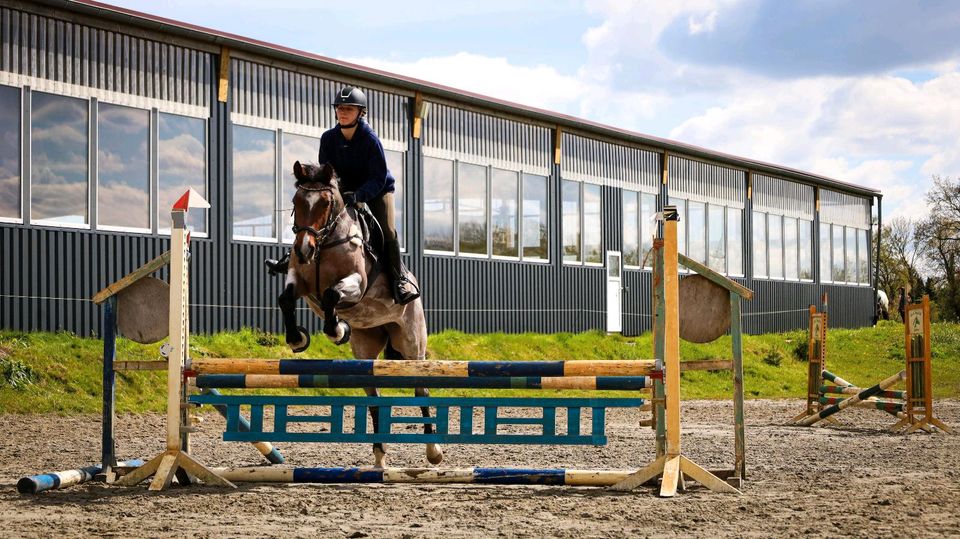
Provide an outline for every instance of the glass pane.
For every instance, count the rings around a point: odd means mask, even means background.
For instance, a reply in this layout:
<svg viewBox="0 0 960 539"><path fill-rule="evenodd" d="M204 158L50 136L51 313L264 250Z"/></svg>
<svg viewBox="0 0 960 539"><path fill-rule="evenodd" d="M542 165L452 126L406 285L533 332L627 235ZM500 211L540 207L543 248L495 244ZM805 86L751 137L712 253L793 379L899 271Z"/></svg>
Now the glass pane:
<svg viewBox="0 0 960 539"><path fill-rule="evenodd" d="M743 267L743 241L742 218L743 214L742 210L733 208L727 208L727 233L728 239L727 243L728 255L728 274L733 275L741 276L744 274Z"/></svg>
<svg viewBox="0 0 960 539"><path fill-rule="evenodd" d="M22 218L21 209L22 198L21 169L21 96L19 88L0 85L0 217L18 219Z"/></svg>
<svg viewBox="0 0 960 539"><path fill-rule="evenodd" d="M798 258L797 245L797 219L785 217L783 233L784 241L784 274L786 279L795 280L799 279L797 256Z"/></svg>
<svg viewBox="0 0 960 539"><path fill-rule="evenodd" d="M768 276L767 267L767 255L766 214L762 212L753 212L752 231L753 229L752 240L753 269L754 277L763 278Z"/></svg>
<svg viewBox="0 0 960 539"><path fill-rule="evenodd" d="M233 201L232 208L234 236L265 238L275 237L274 223L276 152L276 135L275 131L233 125L233 183L232 187Z"/></svg>
<svg viewBox="0 0 960 539"><path fill-rule="evenodd" d="M584 241L583 250L584 262L603 264L602 245L601 189L599 185L584 184L584 205L583 235Z"/></svg>
<svg viewBox="0 0 960 539"><path fill-rule="evenodd" d="M402 250L406 247L405 238L404 218L405 214L405 189L406 191L405 178L404 153L395 151L385 150L386 161L388 170L395 180L394 204L395 218L395 224L399 245Z"/></svg>
<svg viewBox="0 0 960 539"><path fill-rule="evenodd" d="M548 256L547 251L548 227L546 177L524 174L523 179L523 258L547 260Z"/></svg>
<svg viewBox="0 0 960 539"><path fill-rule="evenodd" d="M723 273L727 271L725 265L725 226L724 222L725 214L725 207L714 205L708 206L708 266L716 271Z"/></svg>
<svg viewBox="0 0 960 539"><path fill-rule="evenodd" d="M844 243L844 231L842 226L836 225L832 225L832 245L833 249L832 253L833 267L832 273L833 281L838 282L845 282L847 279L847 274L845 270Z"/></svg>
<svg viewBox="0 0 960 539"><path fill-rule="evenodd" d="M614 254L608 254L607 259L608 277L613 278L621 278L621 261L620 256Z"/></svg>
<svg viewBox="0 0 960 539"><path fill-rule="evenodd" d="M518 210L517 206L519 173L515 172L497 169L492 169L491 176L491 218L493 255L514 257L518 257Z"/></svg>
<svg viewBox="0 0 960 539"><path fill-rule="evenodd" d="M833 282L831 256L832 251L831 246L831 224L821 223L819 233L819 248L818 253L819 257L820 277L821 282Z"/></svg>
<svg viewBox="0 0 960 539"><path fill-rule="evenodd" d="M459 249L461 253L482 254L487 254L487 237L486 204L487 196L486 167L460 162L458 178L458 209L459 231Z"/></svg>
<svg viewBox="0 0 960 539"><path fill-rule="evenodd" d="M688 255L687 250L687 237L686 233L688 216L687 213L687 201L684 199L675 199L671 196L670 203L676 206L680 219L677 226L677 245L678 253Z"/></svg>
<svg viewBox="0 0 960 539"><path fill-rule="evenodd" d="M454 248L453 173L453 162L448 160L424 157L424 249L453 252Z"/></svg>
<svg viewBox="0 0 960 539"><path fill-rule="evenodd" d="M846 243L845 262L847 282L858 282L857 263L856 229L849 227L845 228Z"/></svg>
<svg viewBox="0 0 960 539"><path fill-rule="evenodd" d="M656 212L656 195L644 193L640 195L641 245L640 247L643 267L651 268L653 263L651 251L653 243L653 237L656 233L656 221L654 221L654 215Z"/></svg>
<svg viewBox="0 0 960 539"><path fill-rule="evenodd" d="M768 227L768 249L769 277L772 279L781 279L784 277L783 258L783 247L782 216L778 215L768 215L767 219Z"/></svg>
<svg viewBox="0 0 960 539"><path fill-rule="evenodd" d="M623 242L622 251L624 264L628 266L640 266L639 237L639 193L632 191L622 191L622 197Z"/></svg>
<svg viewBox="0 0 960 539"><path fill-rule="evenodd" d="M580 182L562 180L562 232L563 260L567 262L581 262L580 239Z"/></svg>
<svg viewBox="0 0 960 539"><path fill-rule="evenodd" d="M706 211L705 204L700 202L690 201L687 208L688 254L689 257L701 263L706 263L706 246L705 242L706 230Z"/></svg>
<svg viewBox="0 0 960 539"><path fill-rule="evenodd" d="M50 220L67 224L88 224L88 144L89 108L86 100L38 92L32 92L31 160L31 219Z"/></svg>
<svg viewBox="0 0 960 539"><path fill-rule="evenodd" d="M205 120L169 114L160 113L158 129L159 190L158 207L158 226L161 231L169 233L171 222L170 210L174 203L190 187L207 199L206 160L206 125ZM188 214L188 225L194 232L206 233L206 209L191 209Z"/></svg>
<svg viewBox="0 0 960 539"><path fill-rule="evenodd" d="M800 220L799 223L798 245L799 263L799 279L812 280L812 259L811 255L812 249L811 237L812 227L812 221Z"/></svg>
<svg viewBox="0 0 960 539"><path fill-rule="evenodd" d="M296 191L293 169L294 163L298 161L302 163L315 162L320 140L317 138L287 133L282 134L281 191L280 206L278 215L281 222L281 232L282 240L287 243L293 243L294 235L292 231L293 219L292 210L293 206L292 201Z"/></svg>
<svg viewBox="0 0 960 539"><path fill-rule="evenodd" d="M150 228L149 157L149 143L150 113L146 110L101 103L98 108L98 155L97 159L98 185L98 223L105 225L146 229Z"/></svg>
<svg viewBox="0 0 960 539"><path fill-rule="evenodd" d="M857 230L858 274L858 282L862 284L869 284L869 277L870 273L867 238L867 230Z"/></svg>

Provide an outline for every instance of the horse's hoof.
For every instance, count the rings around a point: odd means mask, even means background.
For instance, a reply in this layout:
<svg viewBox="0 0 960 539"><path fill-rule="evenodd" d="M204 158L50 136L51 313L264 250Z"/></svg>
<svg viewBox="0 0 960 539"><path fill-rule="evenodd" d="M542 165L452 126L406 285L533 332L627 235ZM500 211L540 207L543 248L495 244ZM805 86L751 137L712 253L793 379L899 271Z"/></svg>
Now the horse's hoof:
<svg viewBox="0 0 960 539"><path fill-rule="evenodd" d="M337 324L337 333L343 333L338 340L334 341L334 344L339 345L345 344L350 340L351 334L351 329L350 325L342 321Z"/></svg>
<svg viewBox="0 0 960 539"><path fill-rule="evenodd" d="M427 459L429 463L435 465L440 464L443 460L444 455L440 445L438 444L428 444L426 447L426 453Z"/></svg>
<svg viewBox="0 0 960 539"><path fill-rule="evenodd" d="M373 467L375 468L382 469L386 467L386 453L382 451L378 451L377 449L374 449L374 462Z"/></svg>
<svg viewBox="0 0 960 539"><path fill-rule="evenodd" d="M309 347L310 343L310 336L306 329L298 325L297 330L301 337L301 340L297 343L288 343L293 353L300 353L304 351Z"/></svg>

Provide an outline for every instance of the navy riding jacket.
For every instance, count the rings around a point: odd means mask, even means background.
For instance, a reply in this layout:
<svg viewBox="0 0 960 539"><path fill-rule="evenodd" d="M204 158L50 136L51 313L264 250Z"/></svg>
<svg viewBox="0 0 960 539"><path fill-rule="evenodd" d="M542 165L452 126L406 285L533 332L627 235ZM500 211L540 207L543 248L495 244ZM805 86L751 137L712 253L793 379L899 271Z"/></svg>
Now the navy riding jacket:
<svg viewBox="0 0 960 539"><path fill-rule="evenodd" d="M322 134L319 151L319 164L330 163L340 178L340 188L342 192L354 191L357 202L366 202L383 194L395 191L395 179L387 168L383 146L377 135L367 122L361 119L352 139L348 141L343 135L339 124Z"/></svg>

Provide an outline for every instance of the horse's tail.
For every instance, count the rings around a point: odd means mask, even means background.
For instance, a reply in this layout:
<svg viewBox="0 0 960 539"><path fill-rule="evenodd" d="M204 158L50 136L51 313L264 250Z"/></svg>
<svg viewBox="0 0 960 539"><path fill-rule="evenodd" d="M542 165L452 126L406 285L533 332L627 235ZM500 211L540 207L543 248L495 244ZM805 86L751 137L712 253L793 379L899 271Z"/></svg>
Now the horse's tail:
<svg viewBox="0 0 960 539"><path fill-rule="evenodd" d="M384 352L384 358L390 360L396 360L403 359L402 355L392 346L392 343L388 337L387 343Z"/></svg>

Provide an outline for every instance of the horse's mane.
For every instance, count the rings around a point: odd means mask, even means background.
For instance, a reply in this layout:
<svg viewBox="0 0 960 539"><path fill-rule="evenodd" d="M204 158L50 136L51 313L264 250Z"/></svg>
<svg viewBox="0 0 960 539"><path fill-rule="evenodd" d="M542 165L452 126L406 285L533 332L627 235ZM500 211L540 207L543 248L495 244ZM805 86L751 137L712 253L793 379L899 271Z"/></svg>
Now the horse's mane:
<svg viewBox="0 0 960 539"><path fill-rule="evenodd" d="M309 164L301 165L298 160L294 166L294 173L296 180L295 185L299 188L302 184L317 183L327 186L338 187L339 178L331 164L327 163L319 165Z"/></svg>

